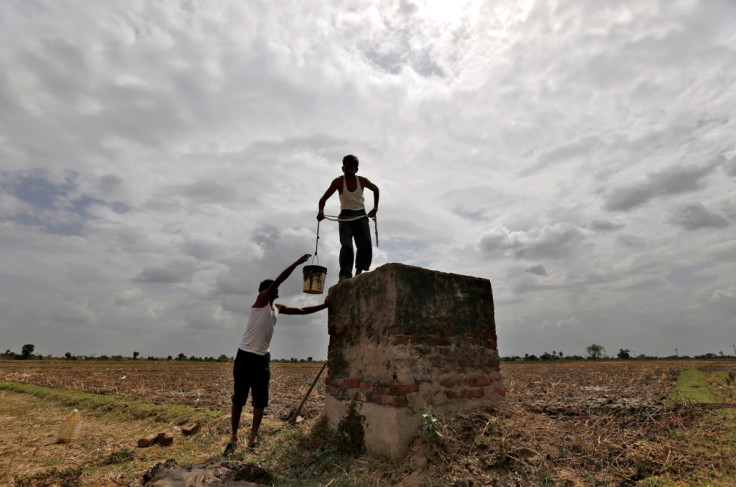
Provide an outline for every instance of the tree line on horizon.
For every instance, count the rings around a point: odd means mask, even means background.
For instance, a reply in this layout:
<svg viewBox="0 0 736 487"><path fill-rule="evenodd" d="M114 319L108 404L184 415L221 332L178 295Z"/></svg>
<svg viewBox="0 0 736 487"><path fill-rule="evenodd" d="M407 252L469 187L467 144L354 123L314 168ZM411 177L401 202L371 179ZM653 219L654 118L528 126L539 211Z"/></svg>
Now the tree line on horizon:
<svg viewBox="0 0 736 487"><path fill-rule="evenodd" d="M642 354L634 356L629 349L620 349L615 356L609 356L604 347L598 344L593 344L586 347L586 355L566 355L561 351L546 352L538 356L533 354L503 356L499 359L503 362L536 362L599 360L653 360L704 359L708 360L717 359L736 359L736 346L734 346L734 355L726 355L723 351L692 356L678 354L676 348L674 355L661 357ZM139 352L134 351L131 356L115 355L110 356L106 355L74 355L68 352L62 357L56 357L52 355L45 355L33 354L36 347L32 344L25 344L18 354L8 349L3 355L5 358L26 360L33 359L96 360L100 361L111 360L187 361L196 362L231 362L235 358L222 354L218 357L206 357L186 356L183 352L176 356L158 357L150 356L145 359L141 357ZM324 362L324 360L314 360L312 356L305 358L288 358L272 359L272 362L283 363Z"/></svg>
<svg viewBox="0 0 736 487"><path fill-rule="evenodd" d="M667 360L692 359L732 359L736 358L736 346L734 346L734 355L727 355L721 350L718 354L714 353L708 353L694 356L680 355L675 348L675 354L661 357L642 354L634 356L630 349L619 349L619 352L614 356L609 356L606 350L602 345L596 344L592 344L586 347L586 355L565 355L560 351L545 352L539 356L527 354L523 356L514 355L501 357L501 361L505 362L528 361L556 361L563 360L567 361L586 360L628 360L632 359L643 360L654 360L658 359Z"/></svg>
<svg viewBox="0 0 736 487"><path fill-rule="evenodd" d="M109 360L113 361L128 360L172 361L211 362L226 362L233 361L235 358L222 354L218 357L198 357L193 355L187 356L182 352L175 357L169 354L167 357L158 357L150 356L146 358L140 357L140 352L134 351L131 356L115 355L110 356L106 355L74 355L67 351L64 356L60 357L48 355L33 354L35 347L33 344L27 344L22 346L21 353L15 353L8 349L2 356L11 359L28 360L32 359L39 360L47 359L56 360L91 360L104 361ZM292 357L288 359L272 359L271 362L314 362L311 356L306 359L300 359Z"/></svg>

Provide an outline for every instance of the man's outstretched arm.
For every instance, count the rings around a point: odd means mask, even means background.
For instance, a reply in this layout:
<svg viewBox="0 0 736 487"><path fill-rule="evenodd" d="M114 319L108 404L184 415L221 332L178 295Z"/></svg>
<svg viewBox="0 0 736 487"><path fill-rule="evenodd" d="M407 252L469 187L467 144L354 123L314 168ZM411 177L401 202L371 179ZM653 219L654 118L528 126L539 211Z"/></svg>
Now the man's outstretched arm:
<svg viewBox="0 0 736 487"><path fill-rule="evenodd" d="M254 307L263 307L268 303L272 294L273 290L278 288L290 275L297 266L307 261L312 254L305 254L298 259L284 270L279 275L271 284L271 285L258 295Z"/></svg>
<svg viewBox="0 0 736 487"><path fill-rule="evenodd" d="M329 298L325 298L324 303L319 305L300 308L289 307L285 305L280 304L276 304L281 314L290 315L304 315L314 313L322 310L328 307Z"/></svg>
<svg viewBox="0 0 736 487"><path fill-rule="evenodd" d="M311 254L305 254L293 263L281 272L281 274L277 277L272 285L277 287L287 279L296 267L308 261Z"/></svg>

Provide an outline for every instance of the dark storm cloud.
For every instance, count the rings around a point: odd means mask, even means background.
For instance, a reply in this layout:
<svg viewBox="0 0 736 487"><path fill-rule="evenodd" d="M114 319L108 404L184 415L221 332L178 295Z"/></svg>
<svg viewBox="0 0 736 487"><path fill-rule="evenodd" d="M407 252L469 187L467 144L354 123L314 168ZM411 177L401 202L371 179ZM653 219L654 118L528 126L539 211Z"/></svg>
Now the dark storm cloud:
<svg viewBox="0 0 736 487"><path fill-rule="evenodd" d="M607 220L594 220L590 223L589 227L593 230L601 232L609 232L618 230L624 227L625 225L621 223L614 222Z"/></svg>
<svg viewBox="0 0 736 487"><path fill-rule="evenodd" d="M724 228L730 225L729 221L719 214L706 208L701 202L694 202L676 210L669 220L670 224L677 225L690 231L693 231L705 228Z"/></svg>
<svg viewBox="0 0 736 487"><path fill-rule="evenodd" d="M546 276L547 274L546 268L542 265L536 265L530 267L526 269L526 272L540 276Z"/></svg>
<svg viewBox="0 0 736 487"><path fill-rule="evenodd" d="M702 180L712 172L717 165L712 163L707 165L695 166L687 166L681 165L668 168L664 170L647 174L644 179L627 185L623 185L612 189L605 198L604 209L611 211L627 211L643 204L656 197L693 192L703 188Z"/></svg>
<svg viewBox="0 0 736 487"><path fill-rule="evenodd" d="M517 231L511 231L502 227L496 227L485 232L480 238L479 245L482 251L488 254L492 254L496 251L510 252L515 258L528 260L537 259L559 259L570 255L576 246L585 240L584 232L577 226L566 223L561 223L547 226L527 232Z"/></svg>
<svg viewBox="0 0 736 487"><path fill-rule="evenodd" d="M176 261L162 266L152 266L144 267L140 273L132 279L133 282L144 283L152 283L169 284L185 282L190 280L193 270L190 265L183 262Z"/></svg>

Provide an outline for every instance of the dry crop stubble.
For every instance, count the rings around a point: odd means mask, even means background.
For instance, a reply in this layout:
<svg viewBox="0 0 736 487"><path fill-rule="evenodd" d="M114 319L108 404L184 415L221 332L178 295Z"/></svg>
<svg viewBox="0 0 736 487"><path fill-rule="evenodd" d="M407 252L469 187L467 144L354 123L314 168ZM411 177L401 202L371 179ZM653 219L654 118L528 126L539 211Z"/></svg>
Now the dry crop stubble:
<svg viewBox="0 0 736 487"><path fill-rule="evenodd" d="M267 411L271 422L266 431L269 437L255 458L287 478L299 479L305 464L312 465L307 474L319 483L368 480L373 472L381 472L376 485L392 485L405 480L420 484L432 481L453 485L528 485L614 485L705 482L714 485L727 485L734 480L734 466L728 455L736 452L735 441L724 428L734 424L734 417L722 423L709 417L707 409L694 405L675 405L669 398L681 371L694 365L692 361L629 361L529 363L503 363L501 369L508 391L506 402L496 410L478 411L454 418L440 417L443 436L430 445L419 442L404 462L392 467L363 454L330 456L327 462L318 451L306 451L298 445L308 444L324 404L324 373L301 412L307 420L296 429L288 429L281 420L299 403L322 363L273 363L271 406ZM227 438L232 363L164 362L135 361L73 363L47 360L0 362L0 378L55 387L83 386L92 392L124 395L166 404L177 403L210 408L225 415L202 428L216 442ZM74 380L74 374L88 374L83 382ZM293 445L279 443L290 438ZM279 463L289 457L288 466Z"/></svg>

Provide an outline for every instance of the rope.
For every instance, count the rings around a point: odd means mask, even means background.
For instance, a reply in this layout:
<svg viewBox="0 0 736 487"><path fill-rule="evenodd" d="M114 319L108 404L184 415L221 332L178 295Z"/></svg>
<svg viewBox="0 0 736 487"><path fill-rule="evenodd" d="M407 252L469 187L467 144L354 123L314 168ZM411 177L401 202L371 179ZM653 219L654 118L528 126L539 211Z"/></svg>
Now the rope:
<svg viewBox="0 0 736 487"><path fill-rule="evenodd" d="M331 215L324 215L326 219L333 221L342 222L346 222L358 220L364 218L369 218L368 215L361 215L353 217L347 218L339 218L339 216ZM376 243L376 247L379 247L379 241L377 219L377 214L371 218L374 220L375 232ZM317 237L317 241L319 238L319 222L318 220ZM315 251L315 257L316 255L316 249Z"/></svg>
<svg viewBox="0 0 736 487"><path fill-rule="evenodd" d="M348 218L339 218L339 216L329 215L324 215L326 220L327 219L332 221L343 222L353 221L369 217L366 215L361 215Z"/></svg>
<svg viewBox="0 0 736 487"><path fill-rule="evenodd" d="M317 257L318 253L319 230L319 228L320 220L319 222L318 220L317 233L315 247L315 249L312 260L312 265L314 265L315 258L316 260L317 258L317 265L319 265L319 261Z"/></svg>

